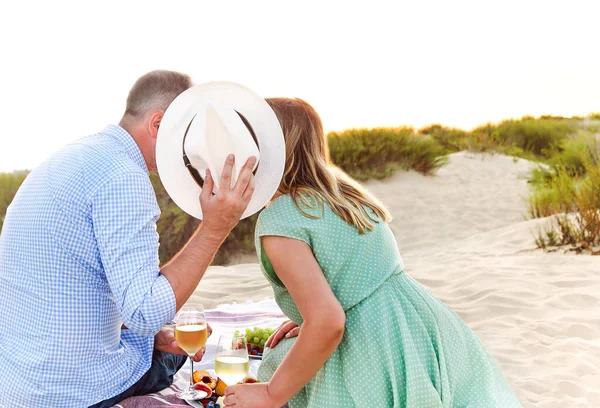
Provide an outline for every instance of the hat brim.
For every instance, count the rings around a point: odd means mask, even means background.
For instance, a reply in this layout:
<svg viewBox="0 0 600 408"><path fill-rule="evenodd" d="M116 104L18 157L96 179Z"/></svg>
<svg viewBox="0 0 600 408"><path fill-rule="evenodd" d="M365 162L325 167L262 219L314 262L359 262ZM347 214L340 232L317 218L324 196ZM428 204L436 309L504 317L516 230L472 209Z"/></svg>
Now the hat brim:
<svg viewBox="0 0 600 408"><path fill-rule="evenodd" d="M180 94L170 105L163 116L158 132L156 148L156 162L159 175L165 189L174 202L185 212L199 219L204 219L199 198L202 190L191 176L183 161L182 152L183 139L186 128L198 110L207 103L216 102L230 106L245 117L254 129L260 148L260 161L255 176L255 190L252 198L241 218L249 217L262 209L271 199L278 189L283 174L285 162L285 142L280 124L275 114L265 99L243 85L229 82L219 81L197 85Z"/></svg>

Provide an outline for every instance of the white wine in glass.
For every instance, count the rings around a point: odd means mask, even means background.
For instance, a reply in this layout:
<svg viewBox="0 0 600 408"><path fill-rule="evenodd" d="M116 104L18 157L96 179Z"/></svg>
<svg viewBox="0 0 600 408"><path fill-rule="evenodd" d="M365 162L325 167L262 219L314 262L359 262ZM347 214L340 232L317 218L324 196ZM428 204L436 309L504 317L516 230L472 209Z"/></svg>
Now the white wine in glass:
<svg viewBox="0 0 600 408"><path fill-rule="evenodd" d="M193 356L206 344L208 336L207 326L205 322L204 324L184 324L176 326L176 339L180 348L184 350L189 355Z"/></svg>
<svg viewBox="0 0 600 408"><path fill-rule="evenodd" d="M215 362L215 371L219 378L227 385L234 385L240 382L247 376L249 369L249 362L246 337L244 335L236 336L229 334L222 334L219 340Z"/></svg>
<svg viewBox="0 0 600 408"><path fill-rule="evenodd" d="M175 329L175 336L180 348L186 352L190 358L191 365L190 382L188 389L181 392L177 396L185 400L195 399L199 396L194 388L193 379L193 358L197 352L201 350L205 345L207 340L208 335L207 324L202 306L188 306L181 309L178 313L175 319L176 326Z"/></svg>

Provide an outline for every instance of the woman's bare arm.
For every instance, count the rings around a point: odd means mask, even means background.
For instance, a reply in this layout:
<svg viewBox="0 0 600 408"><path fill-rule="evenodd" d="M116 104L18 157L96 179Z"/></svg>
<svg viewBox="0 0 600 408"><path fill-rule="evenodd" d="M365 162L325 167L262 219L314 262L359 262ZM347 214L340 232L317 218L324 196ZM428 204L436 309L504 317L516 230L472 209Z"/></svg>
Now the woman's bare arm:
<svg viewBox="0 0 600 408"><path fill-rule="evenodd" d="M345 313L330 287L309 246L302 241L276 236L262 237L262 245L278 276L289 292L304 320L296 341L268 384L269 394L282 405L310 381L335 350L342 339L345 326Z"/></svg>

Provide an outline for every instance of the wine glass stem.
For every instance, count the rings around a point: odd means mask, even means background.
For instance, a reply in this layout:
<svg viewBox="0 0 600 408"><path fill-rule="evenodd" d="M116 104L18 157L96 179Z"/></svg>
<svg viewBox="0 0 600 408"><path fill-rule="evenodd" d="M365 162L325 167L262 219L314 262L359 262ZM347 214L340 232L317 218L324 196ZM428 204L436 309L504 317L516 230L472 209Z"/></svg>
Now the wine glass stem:
<svg viewBox="0 0 600 408"><path fill-rule="evenodd" d="M193 366L194 362L193 357L190 357L191 365L190 382L190 388L192 388L194 387L193 378L194 369Z"/></svg>

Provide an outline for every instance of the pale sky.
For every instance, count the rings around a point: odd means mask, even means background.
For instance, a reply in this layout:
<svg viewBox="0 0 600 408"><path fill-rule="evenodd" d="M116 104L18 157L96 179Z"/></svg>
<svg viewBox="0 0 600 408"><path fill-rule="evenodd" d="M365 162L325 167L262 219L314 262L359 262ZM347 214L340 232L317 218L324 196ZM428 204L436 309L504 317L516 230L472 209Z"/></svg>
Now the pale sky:
<svg viewBox="0 0 600 408"><path fill-rule="evenodd" d="M413 125L417 127L437 123L469 129L485 122L532 114L582 115L600 111L600 1L502 0L318 1L167 1L11 1L3 1L0 17L0 72L2 127L0 134L0 172L34 167L65 144L120 120L129 88L139 76L153 69L171 69L186 72L198 83L211 80L227 80L243 83L264 96L297 96L309 101L321 115L327 131L358 127Z"/></svg>

